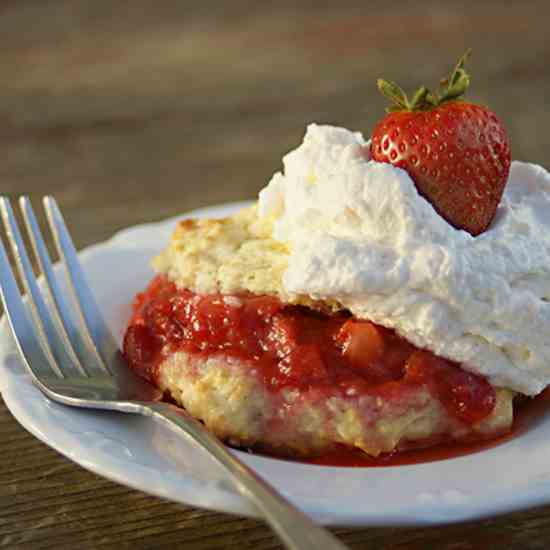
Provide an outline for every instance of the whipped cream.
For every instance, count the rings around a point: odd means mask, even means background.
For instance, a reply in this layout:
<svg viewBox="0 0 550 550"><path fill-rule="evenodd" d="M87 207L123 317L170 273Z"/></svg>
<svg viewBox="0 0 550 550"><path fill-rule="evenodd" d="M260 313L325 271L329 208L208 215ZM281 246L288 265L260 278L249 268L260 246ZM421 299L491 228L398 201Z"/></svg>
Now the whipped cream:
<svg viewBox="0 0 550 550"><path fill-rule="evenodd" d="M486 376L493 384L531 395L537 394L550 383L550 175L541 166L513 161L503 197L490 229L476 237L450 226L417 191L407 172L390 165L369 160L366 143L361 134L335 127L310 125L301 145L284 157L284 173L276 173L259 197L259 216L273 220L273 238L288 245L290 252L289 263L283 277L284 290L290 295L308 294L314 298L336 300L357 316L393 329L415 345L460 363L465 369Z"/></svg>

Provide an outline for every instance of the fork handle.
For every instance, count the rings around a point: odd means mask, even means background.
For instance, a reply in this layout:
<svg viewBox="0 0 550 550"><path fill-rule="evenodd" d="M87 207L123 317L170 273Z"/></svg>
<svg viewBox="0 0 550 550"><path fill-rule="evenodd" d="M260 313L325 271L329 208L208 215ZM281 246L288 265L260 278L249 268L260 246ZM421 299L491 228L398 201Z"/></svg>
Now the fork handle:
<svg viewBox="0 0 550 550"><path fill-rule="evenodd" d="M167 403L148 403L143 412L165 422L175 431L183 434L193 443L203 448L228 472L235 488L254 505L264 519L278 535L288 549L293 550L344 550L348 548L340 542L327 530L317 525L308 517L296 508L273 488L233 454L199 422L177 407Z"/></svg>

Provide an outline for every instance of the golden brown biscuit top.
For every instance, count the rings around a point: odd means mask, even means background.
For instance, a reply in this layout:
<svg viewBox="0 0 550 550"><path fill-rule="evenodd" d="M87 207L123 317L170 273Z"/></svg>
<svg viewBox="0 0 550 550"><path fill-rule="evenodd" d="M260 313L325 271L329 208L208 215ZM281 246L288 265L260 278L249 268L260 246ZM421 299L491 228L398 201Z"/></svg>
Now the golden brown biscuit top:
<svg viewBox="0 0 550 550"><path fill-rule="evenodd" d="M271 222L258 218L256 205L238 212L230 217L218 219L187 219L180 222L174 232L168 246L153 262L154 269L175 282L179 288L185 288L201 294L221 293L228 294L247 292L277 296L284 302L309 306L319 309L334 310L341 309L341 305L334 303L321 303L307 296L301 295L291 295L283 288L283 274L287 267L289 252L288 246L271 238Z"/></svg>
<svg viewBox="0 0 550 550"><path fill-rule="evenodd" d="M154 261L153 265L158 272L165 274L181 288L186 288L201 293L233 293L248 291L259 294L283 295L282 284L282 275L287 265L288 251L285 246L268 237L269 228L262 227L258 220L255 206L243 210L231 217L219 219L187 219L179 223L167 248Z"/></svg>

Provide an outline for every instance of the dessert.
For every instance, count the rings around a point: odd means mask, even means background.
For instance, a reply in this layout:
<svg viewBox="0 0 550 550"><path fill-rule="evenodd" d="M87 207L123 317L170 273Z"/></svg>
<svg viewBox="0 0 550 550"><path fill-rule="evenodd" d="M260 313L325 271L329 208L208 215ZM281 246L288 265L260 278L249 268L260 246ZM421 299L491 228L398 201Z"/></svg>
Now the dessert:
<svg viewBox="0 0 550 550"><path fill-rule="evenodd" d="M542 167L510 161L508 140L493 115L466 106L459 94L442 101L426 90L415 95L425 126L406 119L386 144L376 128L371 144L359 133L331 126L309 125L302 144L284 158L284 172L275 174L255 205L223 220L182 220L167 247L153 262L158 275L136 300L124 341L124 352L130 367L158 386L217 435L232 444L294 456L316 456L340 447L360 450L371 456L448 441L490 439L511 429L515 395L536 395L550 383L550 348L544 340L550 328L550 176ZM454 130L443 151L423 153L432 131ZM423 158L401 151L398 133L416 129L404 147L418 147ZM451 88L467 79L461 59L449 80ZM473 210L462 209L454 188L463 182L463 204L475 204ZM443 166L454 167L442 180ZM457 164L455 154L462 154L465 162Z"/></svg>

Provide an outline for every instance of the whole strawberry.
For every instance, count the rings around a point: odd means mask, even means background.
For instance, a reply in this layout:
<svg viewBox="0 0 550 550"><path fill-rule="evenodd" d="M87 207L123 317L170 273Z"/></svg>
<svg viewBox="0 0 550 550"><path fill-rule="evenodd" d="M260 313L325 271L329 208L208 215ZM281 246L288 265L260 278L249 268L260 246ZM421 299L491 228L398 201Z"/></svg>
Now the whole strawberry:
<svg viewBox="0 0 550 550"><path fill-rule="evenodd" d="M377 84L381 92L392 100L394 105L388 109L388 113L374 128L370 148L371 158L377 161L389 163L406 170L414 182L420 194L424 196L441 216L456 228L465 230L475 236L486 230L493 219L508 177L511 160L509 140L503 125L494 113L486 107L466 102L462 98L469 85L470 78L464 69L469 51L459 61L450 77L442 82L443 88L440 94L434 94L424 87L420 88L410 102L400 87L393 83L380 79Z"/></svg>

